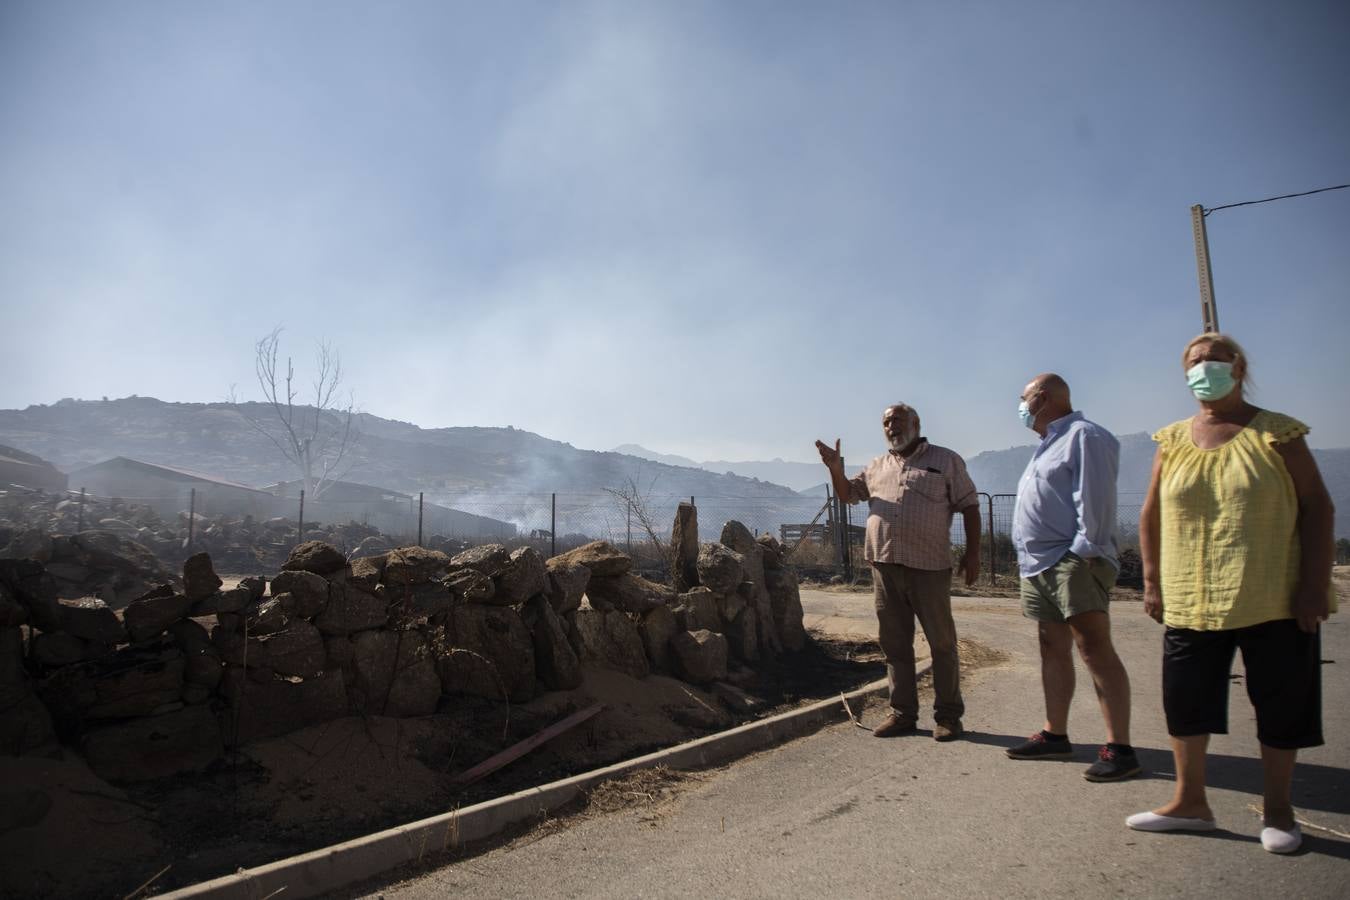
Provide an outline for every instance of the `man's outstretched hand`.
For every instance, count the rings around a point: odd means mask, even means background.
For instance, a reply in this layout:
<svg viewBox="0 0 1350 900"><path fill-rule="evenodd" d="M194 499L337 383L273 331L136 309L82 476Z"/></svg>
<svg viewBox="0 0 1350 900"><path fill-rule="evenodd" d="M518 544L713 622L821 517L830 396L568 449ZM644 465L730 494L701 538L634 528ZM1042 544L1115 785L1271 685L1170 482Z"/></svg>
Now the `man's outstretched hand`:
<svg viewBox="0 0 1350 900"><path fill-rule="evenodd" d="M832 470L837 466L841 464L840 441L837 438L833 447L819 440L816 441L816 447L819 452L822 461L826 466Z"/></svg>

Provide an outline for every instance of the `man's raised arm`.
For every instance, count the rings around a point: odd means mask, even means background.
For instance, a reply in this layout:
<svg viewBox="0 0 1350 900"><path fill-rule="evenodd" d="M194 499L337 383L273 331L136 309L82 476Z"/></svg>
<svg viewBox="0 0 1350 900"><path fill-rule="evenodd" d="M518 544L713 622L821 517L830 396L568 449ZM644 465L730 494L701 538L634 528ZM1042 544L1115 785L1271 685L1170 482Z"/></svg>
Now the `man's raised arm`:
<svg viewBox="0 0 1350 900"><path fill-rule="evenodd" d="M851 503L857 502L853 486L846 476L840 450L840 440L837 438L833 447L819 440L815 442L822 461L830 472L834 493L846 502Z"/></svg>

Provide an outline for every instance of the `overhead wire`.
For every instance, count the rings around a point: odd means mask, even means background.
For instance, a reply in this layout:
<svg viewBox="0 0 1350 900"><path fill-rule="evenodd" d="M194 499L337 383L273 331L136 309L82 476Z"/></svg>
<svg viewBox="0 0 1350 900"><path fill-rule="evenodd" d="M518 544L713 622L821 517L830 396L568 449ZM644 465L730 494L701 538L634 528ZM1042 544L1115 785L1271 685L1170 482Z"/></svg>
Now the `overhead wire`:
<svg viewBox="0 0 1350 900"><path fill-rule="evenodd" d="M1304 192L1294 193L1256 200L1239 202L1210 208L1202 207L1202 212L1205 217L1215 211L1270 202L1278 200L1300 197L1324 192L1350 188L1350 183L1326 187Z"/></svg>

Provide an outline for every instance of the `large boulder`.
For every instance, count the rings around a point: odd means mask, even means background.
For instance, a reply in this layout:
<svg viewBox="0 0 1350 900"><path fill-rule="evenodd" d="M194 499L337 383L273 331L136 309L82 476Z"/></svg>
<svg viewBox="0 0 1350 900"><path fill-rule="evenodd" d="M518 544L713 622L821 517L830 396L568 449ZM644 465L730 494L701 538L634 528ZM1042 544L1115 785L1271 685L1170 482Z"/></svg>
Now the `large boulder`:
<svg viewBox="0 0 1350 900"><path fill-rule="evenodd" d="M767 587L763 557L764 551L745 525L736 521L728 521L724 526L721 536L721 543L739 553L743 560L743 580L752 584L749 603L756 613L759 649L763 654L774 655L783 649L772 611L772 604Z"/></svg>
<svg viewBox="0 0 1350 900"><path fill-rule="evenodd" d="M381 581L390 588L399 589L407 586L424 584L442 577L451 568L451 558L443 552L416 546L408 546L389 551L385 556L385 564Z"/></svg>
<svg viewBox="0 0 1350 900"><path fill-rule="evenodd" d="M673 558L674 587L677 592L686 591L700 583L697 567L698 558L700 551L698 537L697 508L691 504L680 503L677 508L671 536L671 550Z"/></svg>
<svg viewBox="0 0 1350 900"><path fill-rule="evenodd" d="M511 566L511 557L506 547L500 544L485 544L462 552L453 557L450 562L450 570L472 569L494 579L506 572Z"/></svg>
<svg viewBox="0 0 1350 900"><path fill-rule="evenodd" d="M535 663L533 639L520 616L512 607L465 604L454 607L446 617L442 631L433 642L443 689L448 693L464 693L500 700L504 694L513 702L522 702L533 697L535 678Z"/></svg>
<svg viewBox="0 0 1350 900"><path fill-rule="evenodd" d="M250 635L264 635L273 634L284 630L289 626L290 620L285 611L285 607L281 597L271 597L249 607L244 613L245 632Z"/></svg>
<svg viewBox="0 0 1350 900"><path fill-rule="evenodd" d="M348 703L344 681L340 673L326 671L317 677L304 679L272 678L259 681L248 677L241 667L228 667L221 689L228 703L220 719L227 746L236 746L262 739L279 736L288 732L348 715Z"/></svg>
<svg viewBox="0 0 1350 900"><path fill-rule="evenodd" d="M546 562L550 586L549 593L549 600L558 614L566 614L579 608L591 576L591 570L580 563L568 562L557 557Z"/></svg>
<svg viewBox="0 0 1350 900"><path fill-rule="evenodd" d="M547 598L541 595L536 595L524 604L521 617L531 633L535 654L536 677L548 690L568 690L578 687L582 682L582 672L580 662L568 638L565 624L553 609Z"/></svg>
<svg viewBox="0 0 1350 900"><path fill-rule="evenodd" d="M139 781L203 770L223 755L222 733L216 717L207 706L193 706L161 715L134 719L92 730L82 737L81 750L92 769L101 777L111 781Z"/></svg>
<svg viewBox="0 0 1350 900"><path fill-rule="evenodd" d="M633 566L630 557L616 549L606 541L595 541L554 557L550 560L550 564L561 565L579 564L588 568L593 576L614 577L629 572Z"/></svg>
<svg viewBox="0 0 1350 900"><path fill-rule="evenodd" d="M724 635L703 629L692 631L683 631L676 634L671 641L671 648L680 670L688 681L698 684L703 684L725 679L727 675L727 660L728 646Z"/></svg>
<svg viewBox="0 0 1350 900"><path fill-rule="evenodd" d="M376 594L367 592L351 584L340 587L335 584L331 586L328 605L314 620L314 624L326 635L345 634L383 626L388 620L388 604L385 598Z"/></svg>
<svg viewBox="0 0 1350 900"><path fill-rule="evenodd" d="M741 660L747 662L756 662L759 658L759 621L757 612L753 607L745 606L731 622L726 633L732 652Z"/></svg>
<svg viewBox="0 0 1350 900"><path fill-rule="evenodd" d="M395 631L371 630L352 636L352 663L355 675L350 691L351 706L357 713L395 717L427 716L435 711L443 689L429 642L422 632L414 630Z"/></svg>
<svg viewBox="0 0 1350 900"><path fill-rule="evenodd" d="M521 603L538 594L547 593L549 585L548 575L544 559L540 553L532 547L522 547L512 552L509 557L510 567L498 577L496 594L506 603L514 605Z"/></svg>
<svg viewBox="0 0 1350 900"><path fill-rule="evenodd" d="M770 598L774 623L782 648L794 652L802 649L806 642L806 634L803 622L804 614L796 575L788 568L766 569L765 575Z"/></svg>
<svg viewBox="0 0 1350 900"><path fill-rule="evenodd" d="M170 644L144 647L125 647L103 660L56 670L39 684L38 691L59 725L66 732L78 731L87 720L124 718L157 714L178 703L183 688L185 663L182 653Z"/></svg>
<svg viewBox="0 0 1350 900"><path fill-rule="evenodd" d="M329 582L324 577L311 572L301 570L281 571L273 580L271 588L272 596L279 600L283 594L289 595L288 599L281 603L290 618L311 618L322 612L329 600Z"/></svg>
<svg viewBox="0 0 1350 900"><path fill-rule="evenodd" d="M185 699L191 687L205 688L208 693L218 685L222 672L222 658L204 628L193 620L185 620L169 627L168 632L183 655L184 661Z"/></svg>
<svg viewBox="0 0 1350 900"><path fill-rule="evenodd" d="M200 552L188 557L183 566L184 595L193 601L204 599L219 590L223 583L214 571L211 559L208 553Z"/></svg>
<svg viewBox="0 0 1350 900"><path fill-rule="evenodd" d="M493 578L471 568L465 568L449 573L442 581L454 597L463 602L472 603L485 603L493 601L496 590Z"/></svg>
<svg viewBox="0 0 1350 900"><path fill-rule="evenodd" d="M592 605L598 608L612 607L625 612L640 614L662 605L666 605L674 599L674 592L667 586L655 583L632 573L626 573L616 576L597 576L593 574L586 588L586 596L592 600Z"/></svg>
<svg viewBox="0 0 1350 900"><path fill-rule="evenodd" d="M175 593L171 585L163 584L128 603L123 613L126 632L131 642L136 643L148 641L163 633L168 626L186 617L193 606L193 600L185 595Z"/></svg>
<svg viewBox="0 0 1350 900"><path fill-rule="evenodd" d="M670 641L679 629L675 615L669 607L659 606L644 615L638 627L643 646L653 671L665 673L671 671Z"/></svg>
<svg viewBox="0 0 1350 900"><path fill-rule="evenodd" d="M114 612L102 599L94 597L85 597L59 601L61 608L62 629L67 633L86 640L109 644L125 643L127 639L126 631Z"/></svg>
<svg viewBox="0 0 1350 900"><path fill-rule="evenodd" d="M603 611L584 607L575 613L575 621L584 650L584 659L625 673L636 678L646 677L650 672L650 666L638 628L626 614L618 610Z"/></svg>
<svg viewBox="0 0 1350 900"><path fill-rule="evenodd" d="M286 629L268 635L250 636L247 641L247 665L251 668L266 669L280 675L307 678L317 676L325 669L326 653L323 637L317 628L308 622L298 619L290 621Z"/></svg>
<svg viewBox="0 0 1350 900"><path fill-rule="evenodd" d="M766 532L756 537L756 543L761 547L763 563L767 570L779 569L783 564L782 548L778 540L771 534Z"/></svg>
<svg viewBox="0 0 1350 900"><path fill-rule="evenodd" d="M42 563L31 559L15 558L0 558L0 583L4 584L9 595L26 609L28 624L46 632L60 631L62 627L62 612L57 599L58 593L54 580L46 572Z"/></svg>
<svg viewBox="0 0 1350 900"><path fill-rule="evenodd" d="M17 627L0 628L0 757L23 755L56 743L52 720L46 706L33 691L33 687L24 667L24 642L21 630Z"/></svg>
<svg viewBox="0 0 1350 900"><path fill-rule="evenodd" d="M346 577L346 582L369 591L381 582L385 569L387 554L376 555L352 559Z"/></svg>
<svg viewBox="0 0 1350 900"><path fill-rule="evenodd" d="M21 625L27 623L29 616L27 608L14 597L12 592L4 583L0 581L0 628L6 628Z"/></svg>
<svg viewBox="0 0 1350 900"><path fill-rule="evenodd" d="M386 585L384 596L389 603L390 614L396 620L403 623L430 618L447 612L456 602L456 597L448 586L438 581L401 588Z"/></svg>
<svg viewBox="0 0 1350 900"><path fill-rule="evenodd" d="M70 665L80 662L85 658L86 641L67 632L44 633L35 633L30 639L28 655L30 660L44 667L51 668Z"/></svg>
<svg viewBox="0 0 1350 900"><path fill-rule="evenodd" d="M723 631L723 623L717 595L706 587L697 587L678 596L675 608L675 618L680 630L690 630L705 629L718 632Z"/></svg>
<svg viewBox="0 0 1350 900"><path fill-rule="evenodd" d="M699 583L718 593L728 593L734 591L744 578L743 567L743 558L740 554L720 543L708 543L701 545L696 564Z"/></svg>
<svg viewBox="0 0 1350 900"><path fill-rule="evenodd" d="M336 548L322 541L310 540L296 546L282 565L282 569L306 571L325 576L339 571L346 567L347 563L346 557Z"/></svg>

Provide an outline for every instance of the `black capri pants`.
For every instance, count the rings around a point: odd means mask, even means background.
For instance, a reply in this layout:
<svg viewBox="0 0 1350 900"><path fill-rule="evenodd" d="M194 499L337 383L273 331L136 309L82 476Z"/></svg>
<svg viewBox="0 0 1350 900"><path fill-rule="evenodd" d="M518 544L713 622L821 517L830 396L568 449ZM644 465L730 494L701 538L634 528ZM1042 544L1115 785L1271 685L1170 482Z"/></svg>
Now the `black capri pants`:
<svg viewBox="0 0 1350 900"><path fill-rule="evenodd" d="M1233 630L1205 631L1167 627L1164 637L1163 670L1163 701L1169 735L1177 737L1227 733L1230 676L1235 650L1242 650L1247 692L1256 713L1258 738L1262 744L1279 749L1299 749L1323 744L1321 716L1320 632L1310 634L1301 630L1294 619L1281 619Z"/></svg>

